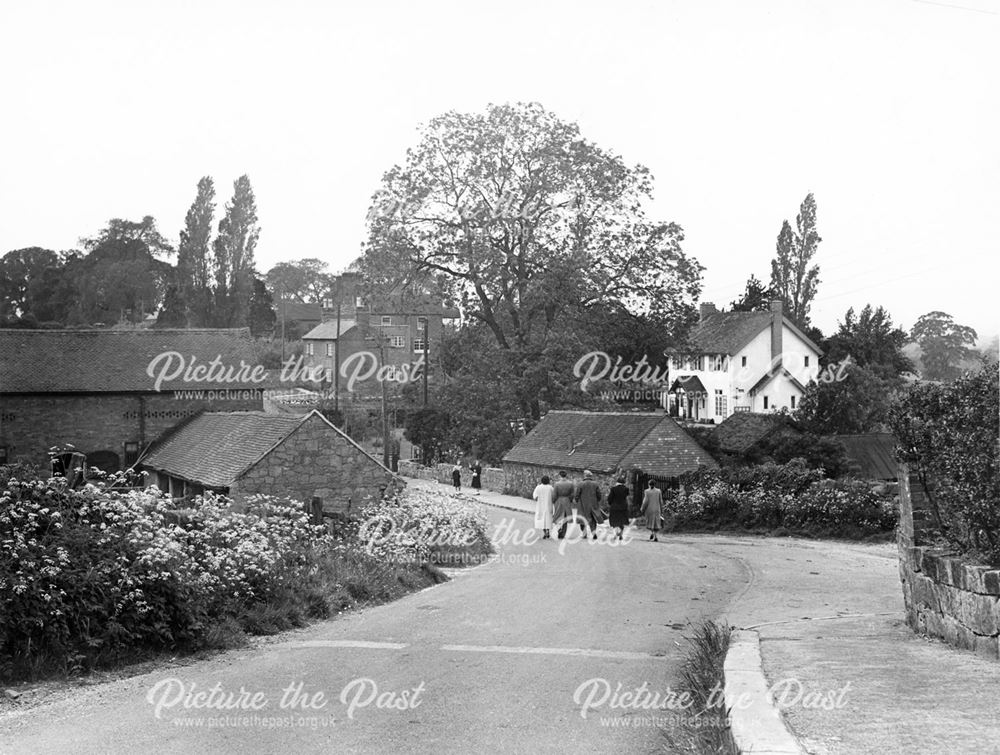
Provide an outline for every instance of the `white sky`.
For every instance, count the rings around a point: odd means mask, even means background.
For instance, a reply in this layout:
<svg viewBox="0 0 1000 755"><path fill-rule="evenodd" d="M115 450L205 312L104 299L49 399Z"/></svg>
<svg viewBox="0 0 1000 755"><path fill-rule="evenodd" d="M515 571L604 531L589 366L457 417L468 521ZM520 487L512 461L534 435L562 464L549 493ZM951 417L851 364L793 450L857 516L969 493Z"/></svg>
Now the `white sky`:
<svg viewBox="0 0 1000 755"><path fill-rule="evenodd" d="M850 305L883 304L905 329L923 312L941 308L987 337L997 332L997 218L1000 207L1000 0L849 0L630 2L357 2L213 0L158 2L0 2L0 253L27 246L68 249L115 217L155 216L163 232L175 242L201 175L214 176L220 213L237 175L248 173L257 197L262 232L256 258L262 272L280 260L319 256L337 269L359 253L368 201L383 175L417 139L416 126L449 109L480 110L491 102L537 100L563 118L578 121L586 138L650 168L657 181L651 216L680 223L686 231L685 249L706 266L704 298L725 306L739 295L750 272L766 281L781 220L793 218L807 191L817 195L822 272L812 320L829 333Z"/></svg>

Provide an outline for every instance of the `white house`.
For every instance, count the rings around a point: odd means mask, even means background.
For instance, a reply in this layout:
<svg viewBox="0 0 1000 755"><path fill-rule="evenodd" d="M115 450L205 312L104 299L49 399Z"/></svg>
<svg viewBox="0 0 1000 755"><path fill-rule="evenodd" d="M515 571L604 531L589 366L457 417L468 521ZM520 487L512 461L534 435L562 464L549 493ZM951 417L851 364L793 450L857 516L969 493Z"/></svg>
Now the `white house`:
<svg viewBox="0 0 1000 755"><path fill-rule="evenodd" d="M773 301L769 312L719 312L713 303L703 303L700 308L700 320L689 337L689 349L669 349L671 386L664 398L664 407L674 416L720 422L733 413L741 411L762 412L796 409L808 383L817 378L822 350L783 315L781 301Z"/></svg>

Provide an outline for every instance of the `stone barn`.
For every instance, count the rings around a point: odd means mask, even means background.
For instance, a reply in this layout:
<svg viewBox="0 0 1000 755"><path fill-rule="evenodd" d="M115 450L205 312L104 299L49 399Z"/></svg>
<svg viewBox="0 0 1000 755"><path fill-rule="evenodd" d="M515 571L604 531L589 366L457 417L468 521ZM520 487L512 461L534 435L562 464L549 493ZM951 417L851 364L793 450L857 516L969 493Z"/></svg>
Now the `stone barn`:
<svg viewBox="0 0 1000 755"><path fill-rule="evenodd" d="M508 493L529 497L543 474L554 478L562 469L575 479L581 478L584 470L591 470L602 487L610 486L619 474L626 473L633 488L642 488L651 477L662 486L670 485L683 473L697 470L701 466L714 468L718 466L714 459L685 432L672 418L660 413L563 411L551 411L505 455L502 462Z"/></svg>
<svg viewBox="0 0 1000 755"><path fill-rule="evenodd" d="M262 412L234 412L204 413L176 429L159 443L140 462L139 467L147 473L147 484L156 485L177 499L210 491L226 494L238 501L253 494L268 494L305 502L320 497L325 511L347 514L359 507L368 496L378 498L389 487L398 484L397 477L318 412L314 411L304 416L266 414Z"/></svg>

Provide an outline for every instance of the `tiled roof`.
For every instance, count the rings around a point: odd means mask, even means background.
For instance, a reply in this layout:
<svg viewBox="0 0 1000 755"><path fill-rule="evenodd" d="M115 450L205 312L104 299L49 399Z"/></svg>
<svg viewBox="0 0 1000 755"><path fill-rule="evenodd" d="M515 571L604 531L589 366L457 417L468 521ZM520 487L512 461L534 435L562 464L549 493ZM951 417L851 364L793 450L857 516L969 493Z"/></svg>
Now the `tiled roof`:
<svg viewBox="0 0 1000 755"><path fill-rule="evenodd" d="M893 480L898 478L897 463L894 453L896 442L895 437L890 433L869 433L867 434L839 435L833 436L843 444L846 450L851 472L859 478L874 480Z"/></svg>
<svg viewBox="0 0 1000 755"><path fill-rule="evenodd" d="M330 320L321 323L312 329L302 337L303 339L316 340L336 340L338 336L337 320ZM355 320L342 318L340 324L339 335L343 335L356 326L357 324Z"/></svg>
<svg viewBox="0 0 1000 755"><path fill-rule="evenodd" d="M208 487L229 487L239 474L257 461L276 444L288 436L310 416L269 414L261 412L222 412L201 414L168 435L140 462L141 466L163 472Z"/></svg>
<svg viewBox="0 0 1000 755"><path fill-rule="evenodd" d="M502 461L573 470L589 469L598 473L611 473L620 468L654 468L661 471L647 473L673 476L680 471L697 468L698 462L693 459L702 459L701 463L715 465L709 456L670 418L660 414L565 411L550 411L540 423L508 452Z"/></svg>
<svg viewBox="0 0 1000 755"><path fill-rule="evenodd" d="M709 315L693 328L688 338L694 353L734 355L762 331L770 327L772 315L770 312L718 312ZM794 332L819 355L823 351L787 318L783 317L783 324ZM671 350L683 353L688 349L681 348Z"/></svg>
<svg viewBox="0 0 1000 755"><path fill-rule="evenodd" d="M184 357L186 364L207 364L217 357L225 368L239 369L241 360L248 365L257 365L253 341L247 329L43 330L0 329L0 393L99 392L146 392L154 390L155 378L146 372L153 359L167 352L176 352ZM160 390L261 387L254 384L215 382L185 383L180 377L161 383Z"/></svg>
<svg viewBox="0 0 1000 755"><path fill-rule="evenodd" d="M727 418L712 431L712 436L721 450L730 453L744 453L776 432L798 433L790 425L788 419L781 415L744 412L736 412Z"/></svg>

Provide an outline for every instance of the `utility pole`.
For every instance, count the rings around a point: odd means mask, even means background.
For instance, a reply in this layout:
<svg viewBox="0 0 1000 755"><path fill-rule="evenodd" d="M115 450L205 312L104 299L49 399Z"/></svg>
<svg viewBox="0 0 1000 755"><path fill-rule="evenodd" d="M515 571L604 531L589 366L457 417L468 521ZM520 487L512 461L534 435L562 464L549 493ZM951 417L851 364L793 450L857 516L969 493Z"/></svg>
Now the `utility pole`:
<svg viewBox="0 0 1000 755"><path fill-rule="evenodd" d="M282 367L284 367L285 359L285 353L286 335L285 331L287 315L287 305L284 288L284 284L279 285L279 295L281 298L282 311L281 330L281 357Z"/></svg>
<svg viewBox="0 0 1000 755"><path fill-rule="evenodd" d="M341 308L341 296L340 277L338 276L335 283L335 301L337 309L336 318L336 337L334 345L334 409L339 412L339 386L340 352Z"/></svg>

